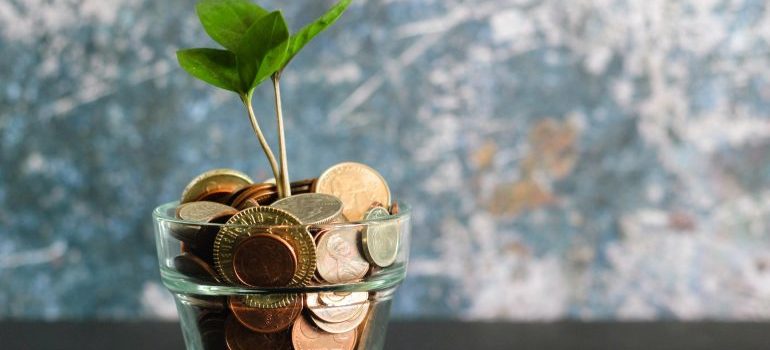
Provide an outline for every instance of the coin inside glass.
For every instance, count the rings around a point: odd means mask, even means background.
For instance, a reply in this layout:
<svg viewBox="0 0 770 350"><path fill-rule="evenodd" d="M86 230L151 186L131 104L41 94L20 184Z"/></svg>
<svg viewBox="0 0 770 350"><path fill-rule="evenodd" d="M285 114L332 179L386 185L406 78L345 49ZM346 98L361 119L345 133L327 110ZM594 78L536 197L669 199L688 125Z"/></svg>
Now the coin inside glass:
<svg viewBox="0 0 770 350"><path fill-rule="evenodd" d="M367 307L358 309L356 314L350 319L342 322L328 322L323 320L319 318L315 315L312 315L311 318L316 325L321 329L327 332L332 333L342 333L347 332L354 329L360 325L363 320L367 317L368 311L368 303L366 301Z"/></svg>
<svg viewBox="0 0 770 350"><path fill-rule="evenodd" d="M288 285L297 271L297 260L294 250L291 245L276 235L268 234L256 234L242 240L235 248L232 260L234 271L239 281L247 285L255 287L279 287Z"/></svg>
<svg viewBox="0 0 770 350"><path fill-rule="evenodd" d="M340 199L332 195L319 193L307 193L305 194L299 194L277 200L271 206L285 210L297 216L303 224L321 224L330 222L340 215L342 211L343 205Z"/></svg>
<svg viewBox="0 0 770 350"><path fill-rule="evenodd" d="M222 313L214 313L208 312L201 315L198 320L198 329L200 330L201 340L205 349L223 349L226 347L225 338L225 322L226 316Z"/></svg>
<svg viewBox="0 0 770 350"><path fill-rule="evenodd" d="M397 224L391 221L380 220L390 217L390 213L385 209L381 207L376 207L369 210L365 215L366 224L362 233L362 245L364 254L367 260L380 267L386 267L392 265L395 261L398 253L399 237L399 233Z"/></svg>
<svg viewBox="0 0 770 350"><path fill-rule="evenodd" d="M309 322L303 317L299 317L294 324L292 328L292 342L296 350L326 349L343 350L353 350L357 339L357 332L354 330L337 334L325 332Z"/></svg>
<svg viewBox="0 0 770 350"><path fill-rule="evenodd" d="M265 233L269 226L292 226L300 224L299 220L292 215L280 209L269 207L252 207L239 212L228 220L226 225L221 228L215 238L213 244L213 259L216 270L226 283L239 283L239 280L235 272L232 259L235 247L241 240L254 234ZM281 237L292 245L293 249L296 246L286 238ZM296 254L301 254L300 249L295 249Z"/></svg>
<svg viewBox="0 0 770 350"><path fill-rule="evenodd" d="M225 336L226 344L229 350L250 350L259 349L282 350L292 350L291 337L290 333L285 331L270 333L265 333L255 332L244 326L233 316L229 316L225 323Z"/></svg>
<svg viewBox="0 0 770 350"><path fill-rule="evenodd" d="M366 297L363 301L354 302L354 299L360 299L358 295L349 294L340 301L338 305L323 305L318 293L307 293L305 303L308 309L314 316L323 321L333 323L345 322L352 319L358 315L362 309L368 309L369 304L366 298L369 293L355 293L362 294Z"/></svg>
<svg viewBox="0 0 770 350"><path fill-rule="evenodd" d="M355 226L353 227L343 227L331 229L318 237L318 243L316 248L317 266L317 271L320 278L330 283L343 283L357 280L365 276L369 269L370 265L363 257L359 251L358 244L360 234Z"/></svg>
<svg viewBox="0 0 770 350"><path fill-rule="evenodd" d="M239 297L230 297L228 304L233 314L240 323L255 332L272 333L288 329L302 311L302 298L294 298L290 304L286 306L267 308L252 307L246 304L243 298Z"/></svg>
<svg viewBox="0 0 770 350"><path fill-rule="evenodd" d="M188 253L182 253L182 254L174 258L173 263L176 270L181 273L189 277L210 283L214 283L218 281L217 274L211 266L195 255Z"/></svg>

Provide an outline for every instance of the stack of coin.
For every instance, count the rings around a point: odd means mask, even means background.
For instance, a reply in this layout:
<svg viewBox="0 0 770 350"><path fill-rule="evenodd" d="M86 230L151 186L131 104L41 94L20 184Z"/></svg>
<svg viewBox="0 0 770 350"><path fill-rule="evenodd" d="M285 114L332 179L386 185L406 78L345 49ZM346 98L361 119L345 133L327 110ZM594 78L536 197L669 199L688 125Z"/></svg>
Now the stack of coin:
<svg viewBox="0 0 770 350"><path fill-rule="evenodd" d="M292 182L292 196L280 198L275 184L270 182L255 183L243 173L229 169L216 169L196 176L185 189L176 212L179 222L172 227L172 236L181 241L181 254L172 262L178 272L199 283L237 286L245 288L290 288L296 290L306 286L342 285L360 281L369 275L394 264L399 250L399 226L387 219L398 212L398 205L392 201L387 183L377 171L363 164L348 162L335 165L323 172L318 178ZM198 321L205 347L216 349L353 349L361 336L362 326L370 315L371 304L369 292L320 292L316 293L267 293L230 296L226 299L190 297L189 303L201 309Z"/></svg>

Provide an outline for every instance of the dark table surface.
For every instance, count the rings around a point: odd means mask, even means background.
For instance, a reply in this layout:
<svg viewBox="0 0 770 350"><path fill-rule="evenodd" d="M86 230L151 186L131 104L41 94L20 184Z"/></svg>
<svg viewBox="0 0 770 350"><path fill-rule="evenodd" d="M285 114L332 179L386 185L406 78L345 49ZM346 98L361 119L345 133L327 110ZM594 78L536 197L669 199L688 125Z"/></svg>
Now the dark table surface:
<svg viewBox="0 0 770 350"><path fill-rule="evenodd" d="M535 349L539 350L560 349L642 349L646 350L657 349L770 349L770 323L716 323L708 322L686 323L522 323L470 323L442 321L391 322L388 332L386 350L413 349L445 350L460 349ZM148 321L142 322L64 322L48 323L38 322L0 321L0 350L23 349L27 350L44 349L144 349L183 349L183 340L177 323Z"/></svg>

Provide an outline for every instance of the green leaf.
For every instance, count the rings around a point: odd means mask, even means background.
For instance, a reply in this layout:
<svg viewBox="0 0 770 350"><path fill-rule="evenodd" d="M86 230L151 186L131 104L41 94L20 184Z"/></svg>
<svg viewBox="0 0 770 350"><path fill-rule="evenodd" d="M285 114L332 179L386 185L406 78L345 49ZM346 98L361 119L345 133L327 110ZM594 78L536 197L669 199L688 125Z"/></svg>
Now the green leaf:
<svg viewBox="0 0 770 350"><path fill-rule="evenodd" d="M313 22L304 27L289 39L288 51L281 68L285 67L298 52L317 35L336 22L339 17L343 14L351 2L353 0L340 0L334 5L323 15Z"/></svg>
<svg viewBox="0 0 770 350"><path fill-rule="evenodd" d="M210 37L227 49L235 52L240 44L243 35L258 19L268 14L268 11L255 4L248 0L204 0L196 5L196 11L205 30Z"/></svg>
<svg viewBox="0 0 770 350"><path fill-rule="evenodd" d="M275 11L261 18L254 23L243 36L237 51L237 63L242 89L249 91L280 68L286 54L289 36L288 27L280 11Z"/></svg>
<svg viewBox="0 0 770 350"><path fill-rule="evenodd" d="M210 84L224 89L236 92L241 92L240 85L240 81L236 67L236 58L234 54L228 51L224 50L205 48L196 48L176 51L179 63L183 69L193 76Z"/></svg>

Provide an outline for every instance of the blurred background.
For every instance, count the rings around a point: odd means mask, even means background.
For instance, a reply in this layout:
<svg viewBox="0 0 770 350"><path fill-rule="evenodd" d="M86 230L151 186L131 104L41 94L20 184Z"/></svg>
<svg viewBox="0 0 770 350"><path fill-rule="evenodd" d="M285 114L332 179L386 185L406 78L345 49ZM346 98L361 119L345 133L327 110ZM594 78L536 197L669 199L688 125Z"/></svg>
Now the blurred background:
<svg viewBox="0 0 770 350"><path fill-rule="evenodd" d="M284 72L283 87L291 177L315 177L333 163L349 160L370 164L386 177L396 198L413 204L413 242L409 275L394 302L395 317L538 320L571 319L770 319L770 46L770 10L763 0L356 0L340 22L307 47ZM185 184L198 173L217 167L237 168L260 180L271 175L237 96L194 80L176 65L175 49L215 45L200 28L191 0L4 0L0 2L0 318L47 319L100 319L175 318L173 300L160 284L150 214L155 205L178 199ZM280 7L295 30L320 14L332 1L267 1L260 3L269 8ZM255 94L255 107L272 137L271 93L266 85Z"/></svg>

